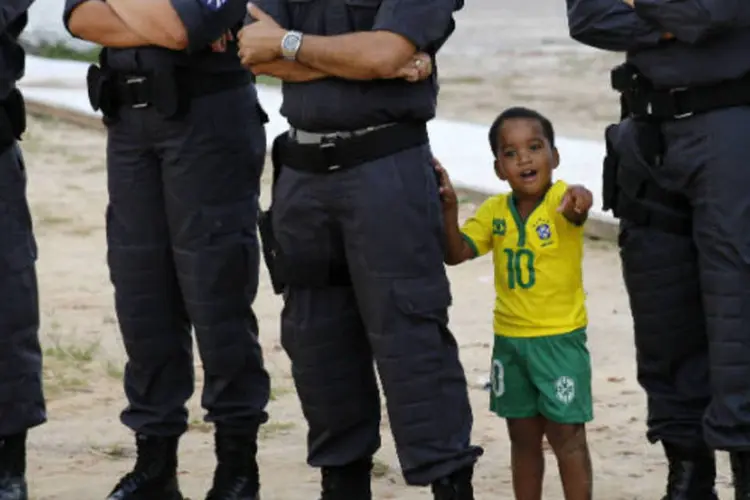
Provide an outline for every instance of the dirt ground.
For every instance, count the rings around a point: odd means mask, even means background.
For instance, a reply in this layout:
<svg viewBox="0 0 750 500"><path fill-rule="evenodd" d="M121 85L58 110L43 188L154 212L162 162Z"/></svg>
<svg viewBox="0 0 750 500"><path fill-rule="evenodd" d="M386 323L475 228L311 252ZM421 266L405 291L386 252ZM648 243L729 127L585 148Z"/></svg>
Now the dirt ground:
<svg viewBox="0 0 750 500"><path fill-rule="evenodd" d="M32 119L23 145L29 174L29 192L40 251L38 267L41 291L46 392L49 402L49 422L30 433L29 478L34 499L89 500L104 497L120 474L131 468L134 448L130 432L119 423L118 415L125 403L121 386L123 350L113 310L113 292L107 275L104 224L105 191L104 134L48 120ZM439 116L488 124L504 106L523 104L537 108L552 118L560 135L599 139L606 124L617 116L616 96L608 89L608 69L621 58L582 48L568 39L563 2L556 0L472 0L457 17L459 28L438 59L442 81ZM659 449L644 442L645 399L635 379L632 326L615 249L608 243L591 241L586 246L585 278L590 318L589 336L594 368L595 419L589 432L595 475L596 500L660 499L666 469ZM477 500L511 498L509 447L503 422L488 412L488 393L481 388L488 369L493 294L491 261L487 257L449 270L453 288L452 327L461 347L461 356L468 376L475 415L474 441L487 448L476 473ZM305 424L291 383L288 359L279 344L280 299L272 294L264 267L255 308L261 323L261 339L274 388L269 423L263 427L260 454L264 500L312 500L317 498L318 473L305 465ZM190 402L191 426L180 449L180 478L185 493L194 499L204 498L214 464L211 428L202 422L198 391ZM384 446L377 456L375 498L415 500L429 498L428 489L407 488L402 481L388 428L383 426ZM563 498L553 456L549 455L545 499L555 500ZM719 489L728 499L728 467L721 455ZM466 217L476 205L464 199L462 214Z"/></svg>
<svg viewBox="0 0 750 500"><path fill-rule="evenodd" d="M35 499L86 500L104 497L116 478L131 467L134 448L130 434L117 420L124 403L121 381L124 352L114 317L112 290L107 274L103 211L105 206L104 134L45 119L31 119L24 145L29 175L29 193L40 251L38 269L40 278L46 390L49 401L49 423L31 432L29 462L31 489ZM621 282L616 252L610 244L590 241L586 249L585 274L591 320L590 341L594 364L595 421L589 429L596 479L597 500L651 499L660 497L664 468L658 449L644 444L644 399L635 381L630 317ZM508 443L503 422L487 412L488 394L480 387L488 369L491 310L493 296L491 262L487 257L449 270L453 288L452 327L461 345L461 354L468 376L476 419L473 438L487 450L477 469L477 499L508 498L510 481ZM279 298L272 294L264 268L256 308L261 324L261 338L273 384L269 423L263 427L260 456L265 500L300 500L316 498L317 472L305 466L305 426L292 385L287 357L279 346ZM211 428L202 422L198 394L190 401L191 428L182 441L180 471L185 493L198 500L209 485L213 464ZM384 426L384 445L377 457L376 498L405 500L428 499L428 491L403 486L389 433ZM562 499L553 456L548 456L547 499ZM462 215L467 216L475 205L464 199Z"/></svg>

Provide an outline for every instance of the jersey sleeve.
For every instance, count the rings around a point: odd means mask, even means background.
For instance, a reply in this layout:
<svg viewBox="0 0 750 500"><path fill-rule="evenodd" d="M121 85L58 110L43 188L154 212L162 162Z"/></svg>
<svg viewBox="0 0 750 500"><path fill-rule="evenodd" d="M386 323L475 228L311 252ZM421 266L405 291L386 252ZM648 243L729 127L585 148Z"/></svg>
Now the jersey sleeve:
<svg viewBox="0 0 750 500"><path fill-rule="evenodd" d="M486 200L469 219L466 220L461 229L461 232L465 240L473 250L475 257L481 256L489 252L492 248L492 230L494 214L498 199L493 197Z"/></svg>

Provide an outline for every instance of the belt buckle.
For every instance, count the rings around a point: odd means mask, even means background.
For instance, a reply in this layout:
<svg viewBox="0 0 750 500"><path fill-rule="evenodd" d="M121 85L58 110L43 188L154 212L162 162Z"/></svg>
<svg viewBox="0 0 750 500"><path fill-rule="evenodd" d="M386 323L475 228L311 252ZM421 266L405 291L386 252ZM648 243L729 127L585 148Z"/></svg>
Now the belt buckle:
<svg viewBox="0 0 750 500"><path fill-rule="evenodd" d="M669 90L670 97L672 102L671 103L674 111L673 118L677 120L686 118L690 117L694 115L694 111L679 112L678 100L680 102L680 96L687 95L686 93L689 89L686 87L677 87Z"/></svg>
<svg viewBox="0 0 750 500"><path fill-rule="evenodd" d="M133 92L135 96L139 96L139 93L137 89L142 89L147 79L143 76L132 76L126 78L125 83L129 90ZM133 109L140 109L148 107L151 103L147 101L142 101L129 105Z"/></svg>
<svg viewBox="0 0 750 500"><path fill-rule="evenodd" d="M341 169L341 165L336 164L333 160L333 156L339 143L343 138L337 134L331 134L329 135L324 135L321 139L319 146L324 158L326 159L328 173Z"/></svg>

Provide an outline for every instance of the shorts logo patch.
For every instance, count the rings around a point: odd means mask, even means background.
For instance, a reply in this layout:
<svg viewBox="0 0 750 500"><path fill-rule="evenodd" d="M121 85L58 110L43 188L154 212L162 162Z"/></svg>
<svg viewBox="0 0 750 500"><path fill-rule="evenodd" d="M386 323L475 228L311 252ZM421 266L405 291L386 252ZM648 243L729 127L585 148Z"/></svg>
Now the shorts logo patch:
<svg viewBox="0 0 750 500"><path fill-rule="evenodd" d="M491 388L493 393L495 397L500 397L504 394L505 390L504 377L504 369L503 365L500 360L496 359L492 360L491 377Z"/></svg>
<svg viewBox="0 0 750 500"><path fill-rule="evenodd" d="M225 5L227 0L199 0L204 6L213 11L216 11L220 9Z"/></svg>
<svg viewBox="0 0 750 500"><path fill-rule="evenodd" d="M573 380L569 377L565 376L561 376L556 380L555 385L555 390L556 398L561 402L567 405L573 401L575 397L575 384Z"/></svg>

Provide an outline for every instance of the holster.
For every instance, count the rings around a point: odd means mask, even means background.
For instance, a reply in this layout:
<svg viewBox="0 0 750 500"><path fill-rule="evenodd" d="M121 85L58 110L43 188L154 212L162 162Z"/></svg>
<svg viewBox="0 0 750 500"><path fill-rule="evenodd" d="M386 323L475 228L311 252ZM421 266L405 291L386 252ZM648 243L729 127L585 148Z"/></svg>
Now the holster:
<svg viewBox="0 0 750 500"><path fill-rule="evenodd" d="M99 58L99 64L93 64L89 66L86 76L89 101L92 108L95 111L101 110L106 120L113 120L116 116L119 105L116 100L117 95L115 87L116 83L113 72L109 69L106 59L106 49L102 49Z"/></svg>
<svg viewBox="0 0 750 500"><path fill-rule="evenodd" d="M26 114L25 101L20 90L14 88L6 98L0 102L0 151L4 151L16 141L20 141L27 125L26 120Z"/></svg>
<svg viewBox="0 0 750 500"><path fill-rule="evenodd" d="M279 246L276 239L272 222L273 199L276 183L280 173L281 166L279 154L282 143L286 141L288 134L285 132L275 138L271 148L272 171L272 178L271 191L272 201L267 210L259 209L258 220L258 227L261 238L261 244L265 262L269 273L272 286L275 294L281 294L286 286L283 280L282 260Z"/></svg>

